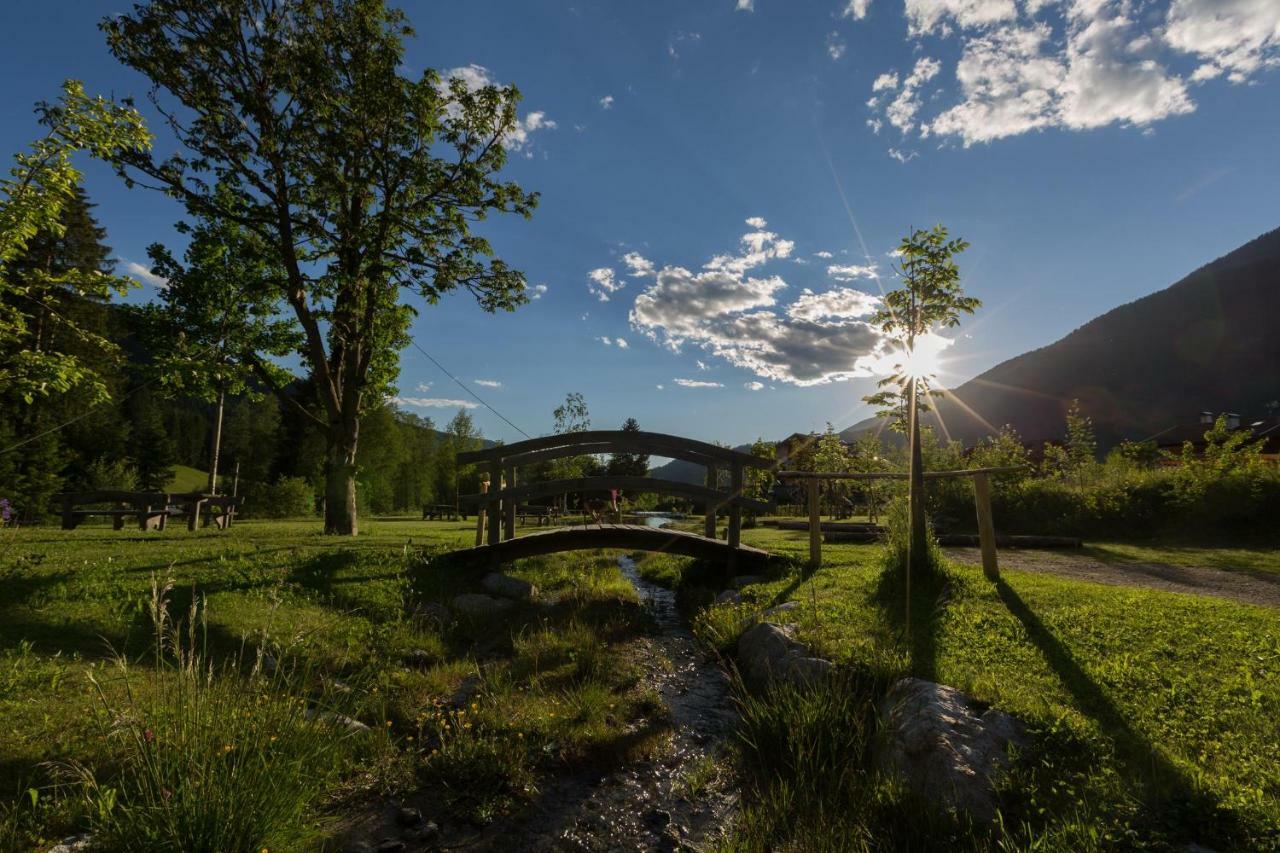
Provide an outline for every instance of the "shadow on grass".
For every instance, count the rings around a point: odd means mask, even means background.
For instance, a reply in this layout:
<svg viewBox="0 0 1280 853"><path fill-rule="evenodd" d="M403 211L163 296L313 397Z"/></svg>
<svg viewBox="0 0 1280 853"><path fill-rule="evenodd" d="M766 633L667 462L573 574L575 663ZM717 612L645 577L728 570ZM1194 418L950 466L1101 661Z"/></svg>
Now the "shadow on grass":
<svg viewBox="0 0 1280 853"><path fill-rule="evenodd" d="M905 642L909 655L911 675L930 681L937 681L937 654L941 615L945 610L950 581L945 571L939 570L928 574L918 573L912 576L909 634L906 609L906 577L902 571L885 570L880 573L871 598L878 607L896 636Z"/></svg>
<svg viewBox="0 0 1280 853"><path fill-rule="evenodd" d="M1022 625L1033 643L1070 694L1077 710L1096 721L1114 745L1116 756L1126 776L1141 786L1140 797L1146 806L1144 818L1151 822L1153 830L1169 832L1181 838L1214 845L1220 849L1242 849L1248 845L1249 833L1236 814L1221 804L1215 796L1201 788L1166 756L1163 751L1132 726L1103 688L1081 667L1070 650L1049 628L1013 588L1003 578L995 582L998 597Z"/></svg>

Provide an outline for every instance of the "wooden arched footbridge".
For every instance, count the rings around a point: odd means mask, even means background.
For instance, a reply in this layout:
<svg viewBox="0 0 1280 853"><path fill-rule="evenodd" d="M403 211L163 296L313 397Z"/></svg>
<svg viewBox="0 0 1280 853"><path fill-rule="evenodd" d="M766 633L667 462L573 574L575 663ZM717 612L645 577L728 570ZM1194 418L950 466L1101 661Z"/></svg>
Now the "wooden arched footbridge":
<svg viewBox="0 0 1280 853"><path fill-rule="evenodd" d="M743 496L746 468L773 468L775 461L683 437L640 431L584 431L554 435L457 454L458 465L477 464L487 469L490 487L482 494L461 496L460 501L483 507L476 547L453 552L450 558L496 564L526 557L565 551L611 548L664 552L700 558L721 559L735 564L764 562L768 553L741 544L742 511L768 512L772 504ZM703 534L612 522L587 523L516 536L516 519L521 505L533 499L552 498L571 493L605 496L616 490L625 494L654 493L689 498L705 506ZM610 453L651 455L697 463L706 468L705 486L650 477L611 475L521 483L521 469L555 459ZM727 514L726 538L717 539L717 513ZM728 472L727 487L721 487L720 471Z"/></svg>

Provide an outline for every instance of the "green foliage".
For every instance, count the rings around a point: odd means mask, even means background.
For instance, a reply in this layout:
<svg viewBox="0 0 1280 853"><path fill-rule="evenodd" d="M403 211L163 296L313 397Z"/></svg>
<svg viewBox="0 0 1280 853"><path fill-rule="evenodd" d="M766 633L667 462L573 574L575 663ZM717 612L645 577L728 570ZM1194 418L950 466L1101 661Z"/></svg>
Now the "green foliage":
<svg viewBox="0 0 1280 853"><path fill-rule="evenodd" d="M746 486L746 496L755 500L766 501L771 499L777 478L774 469L756 468L747 468L745 472ZM774 442L767 441L762 438L757 438L750 450L751 455L768 459L776 459L776 446Z"/></svg>
<svg viewBox="0 0 1280 853"><path fill-rule="evenodd" d="M312 517L315 512L315 491L311 484L299 477L281 477L273 483L258 485L250 491L245 504L245 512L249 517L275 519Z"/></svg>
<svg viewBox="0 0 1280 853"><path fill-rule="evenodd" d="M468 290L485 311L511 310L527 301L524 275L494 257L492 246L470 224L497 212L531 216L538 196L497 178L507 159L507 143L517 126L517 89L487 86L471 90L463 80L444 81L431 69L414 79L404 76L404 39L412 33L403 14L378 0L292 0L282 3L248 0L211 10L202 0L157 0L101 22L112 55L151 81L153 103L166 116L182 152L161 161L144 152L121 152L114 160L126 181L144 180L182 201L194 219L240 225L260 245L268 274L245 284L257 304L294 315L298 355L310 372L322 415L313 415L326 431L326 531L356 534L355 483L360 419L367 409L394 392L399 356L415 309L405 295L433 305L450 290Z"/></svg>
<svg viewBox="0 0 1280 853"><path fill-rule="evenodd" d="M108 391L93 362L51 341L56 336L96 350L100 359L119 352L110 341L78 322L74 313L61 310L70 299L104 299L126 291L132 282L109 275L99 264L57 263L50 250L41 264L21 262L43 243L51 250L69 226L62 211L79 196L80 173L72 164L72 156L82 151L103 159L149 150L150 139L139 113L128 104L119 106L100 98L88 98L80 82L67 80L59 104L38 104L37 111L48 132L26 152L17 155L9 176L0 181L0 327L0 386L30 404L36 397L62 393L84 384L95 401L107 398ZM41 241L41 234L54 239Z"/></svg>
<svg viewBox="0 0 1280 853"><path fill-rule="evenodd" d="M889 502L885 510L884 524L885 530L885 540L882 552L882 567L888 573L899 575L906 571L910 549L910 528L907 502L905 496L898 496ZM915 565L925 565L934 573L940 573L944 570L945 561L932 528L926 525L926 555Z"/></svg>
<svg viewBox="0 0 1280 853"><path fill-rule="evenodd" d="M101 705L104 736L120 742L124 753L122 768L108 780L82 766L77 769L96 845L119 851L178 849L195 853L301 848L308 835L307 810L332 781L350 735L332 721L332 712L318 711L296 695L304 676L263 673L261 657L248 677L235 670L234 662L219 666L203 647L203 608L193 602L185 626L170 619L166 590L154 589L149 611L155 627L156 667L139 675L123 656L116 661L116 676L124 685L124 699L101 683L107 675L92 676Z"/></svg>
<svg viewBox="0 0 1280 853"><path fill-rule="evenodd" d="M648 454L626 453L612 453L606 465L606 473L611 475L632 476L644 477L648 475L649 465L649 458ZM636 418L627 418L622 427L622 432L635 433L640 432L640 427Z"/></svg>

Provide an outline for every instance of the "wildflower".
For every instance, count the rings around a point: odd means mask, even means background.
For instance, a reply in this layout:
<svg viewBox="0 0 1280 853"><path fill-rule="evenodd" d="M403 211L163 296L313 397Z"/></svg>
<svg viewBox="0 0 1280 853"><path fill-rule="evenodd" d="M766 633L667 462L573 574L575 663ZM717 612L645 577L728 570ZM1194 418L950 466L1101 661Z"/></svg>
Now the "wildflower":
<svg viewBox="0 0 1280 853"><path fill-rule="evenodd" d="M153 731L149 729L146 729L143 734L144 742L150 743L154 741L155 737Z"/></svg>
<svg viewBox="0 0 1280 853"><path fill-rule="evenodd" d="M224 744L223 750L224 754L229 752L233 750L233 746L229 744L225 745Z"/></svg>

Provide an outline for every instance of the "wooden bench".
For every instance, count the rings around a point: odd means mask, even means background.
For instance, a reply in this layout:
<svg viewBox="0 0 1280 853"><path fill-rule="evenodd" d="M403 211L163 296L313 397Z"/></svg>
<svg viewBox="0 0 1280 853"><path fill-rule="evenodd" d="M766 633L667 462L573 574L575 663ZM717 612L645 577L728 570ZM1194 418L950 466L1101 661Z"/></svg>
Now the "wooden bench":
<svg viewBox="0 0 1280 853"><path fill-rule="evenodd" d="M212 524L220 530L228 529L243 501L242 498L196 492L189 493L173 493L168 495L169 515L186 518L189 531L194 531L203 516L204 526Z"/></svg>
<svg viewBox="0 0 1280 853"><path fill-rule="evenodd" d="M517 514L523 525L529 517L534 518L538 526L550 526L556 520L560 519L562 514L559 508L554 506L523 505L517 508Z"/></svg>

